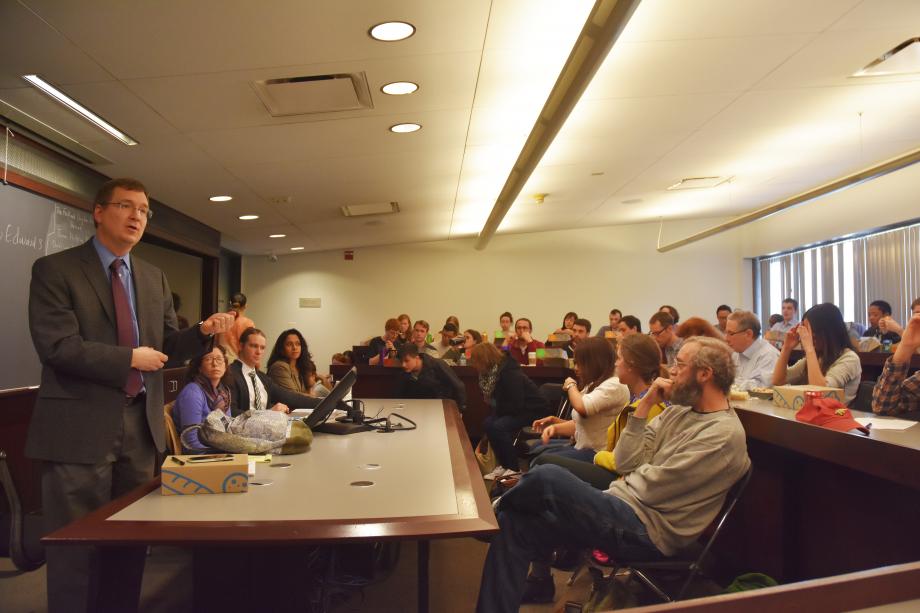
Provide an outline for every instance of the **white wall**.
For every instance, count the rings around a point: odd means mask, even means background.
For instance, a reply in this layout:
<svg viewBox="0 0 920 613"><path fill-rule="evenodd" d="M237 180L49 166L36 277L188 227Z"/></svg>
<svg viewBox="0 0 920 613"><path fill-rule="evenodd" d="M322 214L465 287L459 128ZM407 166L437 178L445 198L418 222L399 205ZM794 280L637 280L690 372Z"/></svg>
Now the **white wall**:
<svg viewBox="0 0 920 613"><path fill-rule="evenodd" d="M488 331L491 337L502 310L533 319L536 334L542 338L558 326L564 313L570 309L591 320L595 327L606 324L609 310L616 307L645 321L663 302L675 305L683 319L697 313L713 320L715 308L721 303L750 308L752 300L750 263L742 260L737 238L719 237L667 254L656 253L657 223L627 226L503 236L496 236L485 251L475 251L472 239L356 249L354 262L344 261L342 251L280 256L276 264L257 256L243 258L242 287L250 305L246 313L265 331L271 344L278 333L289 326L302 330L318 365L328 364L330 356L383 331L384 320L406 311L413 319L427 319L436 332L450 313L460 317L461 327ZM679 237L714 223L710 221L666 224L664 240ZM299 309L299 297L321 297L322 309Z"/></svg>

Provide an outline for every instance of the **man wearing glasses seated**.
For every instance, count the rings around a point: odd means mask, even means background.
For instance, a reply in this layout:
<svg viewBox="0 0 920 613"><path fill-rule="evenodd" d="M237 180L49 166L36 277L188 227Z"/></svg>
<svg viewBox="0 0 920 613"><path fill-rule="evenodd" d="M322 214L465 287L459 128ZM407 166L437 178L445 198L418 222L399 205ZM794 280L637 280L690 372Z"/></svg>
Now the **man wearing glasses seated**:
<svg viewBox="0 0 920 613"><path fill-rule="evenodd" d="M761 329L760 320L750 311L735 311L728 316L724 335L727 343L734 350L733 359L736 369L734 388L745 391L760 387L771 387L774 367L779 355L779 351L760 337Z"/></svg>
<svg viewBox="0 0 920 613"><path fill-rule="evenodd" d="M625 477L612 482L606 491L598 490L558 465L537 465L498 501L497 514L501 530L491 543L482 576L477 612L517 612L523 599L538 591L543 602L553 601L552 576L528 576L528 563L556 547L599 548L616 559L653 560L675 555L694 542L720 511L730 487L746 473L751 463L747 455L745 432L727 397L735 374L729 347L721 340L692 336L684 343L671 369L672 379L657 378L632 413L614 449L617 471ZM668 400L673 406L650 421L646 420L651 407Z"/></svg>
<svg viewBox="0 0 920 613"><path fill-rule="evenodd" d="M660 311L653 314L649 321L649 334L654 337L662 351L663 364L665 363L670 367L674 362L683 342L684 341L675 334L674 325L675 323L673 317L668 313L664 311Z"/></svg>

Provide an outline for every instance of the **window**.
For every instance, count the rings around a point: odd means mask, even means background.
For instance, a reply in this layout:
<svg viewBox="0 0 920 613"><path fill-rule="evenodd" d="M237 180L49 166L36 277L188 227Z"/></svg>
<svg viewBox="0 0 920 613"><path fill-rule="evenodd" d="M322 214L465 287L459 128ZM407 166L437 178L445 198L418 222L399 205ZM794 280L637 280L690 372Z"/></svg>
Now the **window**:
<svg viewBox="0 0 920 613"><path fill-rule="evenodd" d="M855 321L866 325L867 305L874 300L883 299L892 304L894 318L903 323L909 316L911 301L920 296L920 223L908 226L771 257L759 258L755 268L760 288L759 314L764 321L772 314L781 312L781 301L789 296L798 300L800 314L815 304L832 301L841 309L845 321Z"/></svg>

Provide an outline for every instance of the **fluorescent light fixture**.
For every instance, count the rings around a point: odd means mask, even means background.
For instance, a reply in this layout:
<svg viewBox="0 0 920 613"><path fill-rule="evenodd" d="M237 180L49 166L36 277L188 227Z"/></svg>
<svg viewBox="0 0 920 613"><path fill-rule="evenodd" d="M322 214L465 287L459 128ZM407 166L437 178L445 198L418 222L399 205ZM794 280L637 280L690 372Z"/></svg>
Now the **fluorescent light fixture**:
<svg viewBox="0 0 920 613"><path fill-rule="evenodd" d="M403 40L412 36L415 32L415 28L411 23L395 21L393 22L387 22L378 24L369 29L369 35L376 40L386 42L391 42Z"/></svg>
<svg viewBox="0 0 920 613"><path fill-rule="evenodd" d="M21 76L26 81L44 93L92 123L116 139L129 146L137 145L138 142L56 88L37 75L31 74Z"/></svg>
<svg viewBox="0 0 920 613"><path fill-rule="evenodd" d="M226 202L232 200L232 196L226 195L221 195L219 196L213 196L209 198L210 201L215 202Z"/></svg>
<svg viewBox="0 0 920 613"><path fill-rule="evenodd" d="M238 217L238 219L245 221L255 220L259 218L259 216L254 214L246 214Z"/></svg>
<svg viewBox="0 0 920 613"><path fill-rule="evenodd" d="M883 76L901 74L920 73L920 37L914 37L903 42L871 62L866 66L852 75L854 77L864 77Z"/></svg>
<svg viewBox="0 0 920 613"><path fill-rule="evenodd" d="M695 177L685 178L672 185L666 189L670 191L690 189L697 189L712 188L722 184L734 177L717 177Z"/></svg>
<svg viewBox="0 0 920 613"><path fill-rule="evenodd" d="M415 83L411 82L392 82L385 85L381 89L382 92L389 95L404 95L413 93L418 90L419 86Z"/></svg>
<svg viewBox="0 0 920 613"><path fill-rule="evenodd" d="M341 207L342 214L347 217L352 217L370 215L374 215L398 213L400 211L398 202L382 202L380 203L372 203L352 205L346 205Z"/></svg>
<svg viewBox="0 0 920 613"><path fill-rule="evenodd" d="M268 238L274 238L272 239L278 238L282 238L286 237L286 234L272 234L268 236L270 237Z"/></svg>
<svg viewBox="0 0 920 613"><path fill-rule="evenodd" d="M303 246L297 246L295 247L291 247L290 250L293 251L301 251L305 249Z"/></svg>
<svg viewBox="0 0 920 613"><path fill-rule="evenodd" d="M391 132L398 133L411 133L420 130L422 126L416 123L403 123L394 125L389 128Z"/></svg>

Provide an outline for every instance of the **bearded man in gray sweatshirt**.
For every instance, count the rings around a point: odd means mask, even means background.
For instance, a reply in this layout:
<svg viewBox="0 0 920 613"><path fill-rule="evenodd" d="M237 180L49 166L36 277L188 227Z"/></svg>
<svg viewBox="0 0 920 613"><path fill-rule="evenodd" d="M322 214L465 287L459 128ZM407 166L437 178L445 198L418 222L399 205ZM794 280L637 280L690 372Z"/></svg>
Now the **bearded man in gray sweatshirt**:
<svg viewBox="0 0 920 613"><path fill-rule="evenodd" d="M744 429L728 401L729 391L735 375L731 349L721 340L694 336L684 342L671 369L671 379L657 378L635 409L614 449L617 471L624 477L612 482L606 491L597 490L557 465L539 465L527 473L518 484L500 499L497 513L501 530L491 543L483 572L477 610L482 613L518 611L527 583L546 582L548 577L527 577L529 563L557 546L600 548L615 557L637 560L653 560L674 555L697 539L720 510L730 487L750 468ZM647 423L648 410L661 401L669 401L671 406Z"/></svg>

